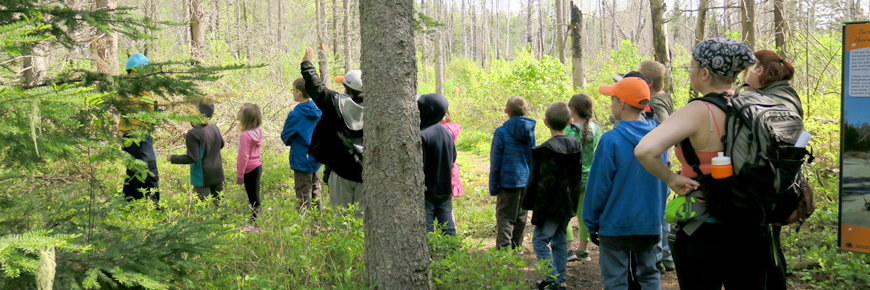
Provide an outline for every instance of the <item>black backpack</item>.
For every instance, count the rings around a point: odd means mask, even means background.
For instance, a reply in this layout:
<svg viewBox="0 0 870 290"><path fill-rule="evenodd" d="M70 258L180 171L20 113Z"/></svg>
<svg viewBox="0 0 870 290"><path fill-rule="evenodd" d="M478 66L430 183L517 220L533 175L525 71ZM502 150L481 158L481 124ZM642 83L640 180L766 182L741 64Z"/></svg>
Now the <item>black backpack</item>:
<svg viewBox="0 0 870 290"><path fill-rule="evenodd" d="M700 162L688 139L681 143L682 151L686 160L698 174L707 205L707 212L715 218L724 222L762 224L783 222L797 209L803 197L803 191L800 185L801 170L804 163L812 162L813 156L804 148L796 148L795 144L804 128L801 115L781 101L754 91L739 91L726 100L725 95L706 96L691 101L702 101L715 105L726 113L726 127L722 142L725 146L725 155L731 157L734 175L723 179L715 179L701 172L699 166Z"/></svg>

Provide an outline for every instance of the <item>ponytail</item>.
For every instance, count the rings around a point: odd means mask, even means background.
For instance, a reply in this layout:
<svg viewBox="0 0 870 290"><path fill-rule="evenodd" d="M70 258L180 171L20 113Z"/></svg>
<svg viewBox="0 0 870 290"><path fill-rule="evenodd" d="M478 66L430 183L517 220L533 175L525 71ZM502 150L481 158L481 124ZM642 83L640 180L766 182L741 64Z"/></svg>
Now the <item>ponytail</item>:
<svg viewBox="0 0 870 290"><path fill-rule="evenodd" d="M587 140L588 135L590 128L590 124L594 116L593 113L593 104L592 99L588 96L581 93L573 96L569 102L569 106L579 117L587 120L583 131L581 144L585 147Z"/></svg>

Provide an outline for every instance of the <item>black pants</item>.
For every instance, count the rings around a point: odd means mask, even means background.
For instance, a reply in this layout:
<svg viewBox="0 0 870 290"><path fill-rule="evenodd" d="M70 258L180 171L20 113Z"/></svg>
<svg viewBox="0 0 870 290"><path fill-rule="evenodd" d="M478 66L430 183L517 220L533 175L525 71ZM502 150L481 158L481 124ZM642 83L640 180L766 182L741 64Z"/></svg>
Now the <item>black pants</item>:
<svg viewBox="0 0 870 290"><path fill-rule="evenodd" d="M159 190L159 178L155 153L153 147L153 138L149 136L137 143L135 142L129 146L121 149L126 152L136 159L144 161L147 165L149 173L143 181L137 178L137 172L128 168L125 173L127 177L123 187L123 191L125 198L129 201L141 199L146 197L151 199L157 205L160 197ZM124 138L130 138L126 134Z"/></svg>
<svg viewBox="0 0 870 290"><path fill-rule="evenodd" d="M787 290L787 282L786 278L787 272L787 266L780 239L781 227L773 227L771 233L774 243L775 248L776 262L770 263L770 267L768 271L767 290Z"/></svg>
<svg viewBox="0 0 870 290"><path fill-rule="evenodd" d="M527 215L527 211L521 207L525 193L525 188L500 188L496 203L497 232L496 247L499 249L507 247L518 248L522 248L524 230L526 226Z"/></svg>
<svg viewBox="0 0 870 290"><path fill-rule="evenodd" d="M767 281L767 274L771 259L770 242L769 237L766 233L766 227L759 226L732 225L721 223L704 223L690 237L681 230L678 234L672 250L679 282L681 289L704 290L721 290L723 286L729 290L735 289L744 290L765 289Z"/></svg>
<svg viewBox="0 0 870 290"><path fill-rule="evenodd" d="M251 222L255 221L259 212L261 203L260 193L260 179L262 172L262 165L256 168L250 172L244 174L243 178L244 184L245 189L248 197L249 202L252 208L252 213Z"/></svg>
<svg viewBox="0 0 870 290"><path fill-rule="evenodd" d="M446 199L440 200L433 198L425 198L425 204L427 227L427 232L434 232L435 226L435 220L437 219L438 223L442 228L444 234L456 236L455 222L453 214L452 197L448 195Z"/></svg>

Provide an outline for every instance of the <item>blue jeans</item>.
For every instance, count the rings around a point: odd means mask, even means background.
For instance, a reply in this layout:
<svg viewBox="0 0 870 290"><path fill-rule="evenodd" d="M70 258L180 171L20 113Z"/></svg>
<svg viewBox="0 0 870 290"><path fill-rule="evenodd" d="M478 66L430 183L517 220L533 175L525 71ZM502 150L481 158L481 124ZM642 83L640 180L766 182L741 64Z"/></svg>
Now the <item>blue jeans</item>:
<svg viewBox="0 0 870 290"><path fill-rule="evenodd" d="M669 245L668 240L668 236L670 232L670 224L663 220L662 224L662 228L661 239L660 243L656 247L656 261L668 260L672 261L673 259Z"/></svg>
<svg viewBox="0 0 870 290"><path fill-rule="evenodd" d="M548 219L541 225L535 227L532 241L537 260L551 260L550 266L552 270L544 281L547 282L554 282L558 284L563 284L566 280L565 274L568 254L567 235L567 229L570 219L558 220L552 219Z"/></svg>
<svg viewBox="0 0 870 290"><path fill-rule="evenodd" d="M660 273L656 267L656 246L652 245L644 249L635 249L631 250L606 244L602 240L599 250L599 263L602 273L603 282L605 290L619 290L628 289L631 255L634 255L637 263L635 275L644 290L661 290Z"/></svg>
<svg viewBox="0 0 870 290"><path fill-rule="evenodd" d="M428 200L425 201L425 205L427 226L427 232L434 232L434 220L438 219L438 224L442 226L442 232L445 234L456 236L455 223L453 218L452 197L448 197L445 201L435 202Z"/></svg>

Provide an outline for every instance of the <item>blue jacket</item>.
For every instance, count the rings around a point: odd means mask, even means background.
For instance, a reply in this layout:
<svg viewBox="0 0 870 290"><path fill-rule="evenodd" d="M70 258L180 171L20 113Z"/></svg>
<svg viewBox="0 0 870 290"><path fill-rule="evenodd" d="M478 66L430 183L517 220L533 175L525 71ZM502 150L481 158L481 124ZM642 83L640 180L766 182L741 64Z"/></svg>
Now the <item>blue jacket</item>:
<svg viewBox="0 0 870 290"><path fill-rule="evenodd" d="M595 151L586 189L583 211L583 220L587 227L589 233L597 233L604 236L660 235L666 200L669 190L666 184L655 177L645 169L635 156L634 149L643 137L657 126L653 119L643 121L622 121L612 130L603 134ZM661 157L662 162L666 162L666 152Z"/></svg>
<svg viewBox="0 0 870 290"><path fill-rule="evenodd" d="M536 146L534 133L536 121L532 119L520 116L516 116L511 118L495 131L491 147L489 188L491 196L497 196L500 187L507 188L522 188L526 187L532 161L532 148Z"/></svg>
<svg viewBox="0 0 870 290"><path fill-rule="evenodd" d="M308 151L314 129L322 113L312 100L304 103L297 104L293 110L289 112L282 132L281 137L286 146L291 146L289 158L291 169L301 171L307 173L313 173L319 170L321 164L308 154Z"/></svg>

